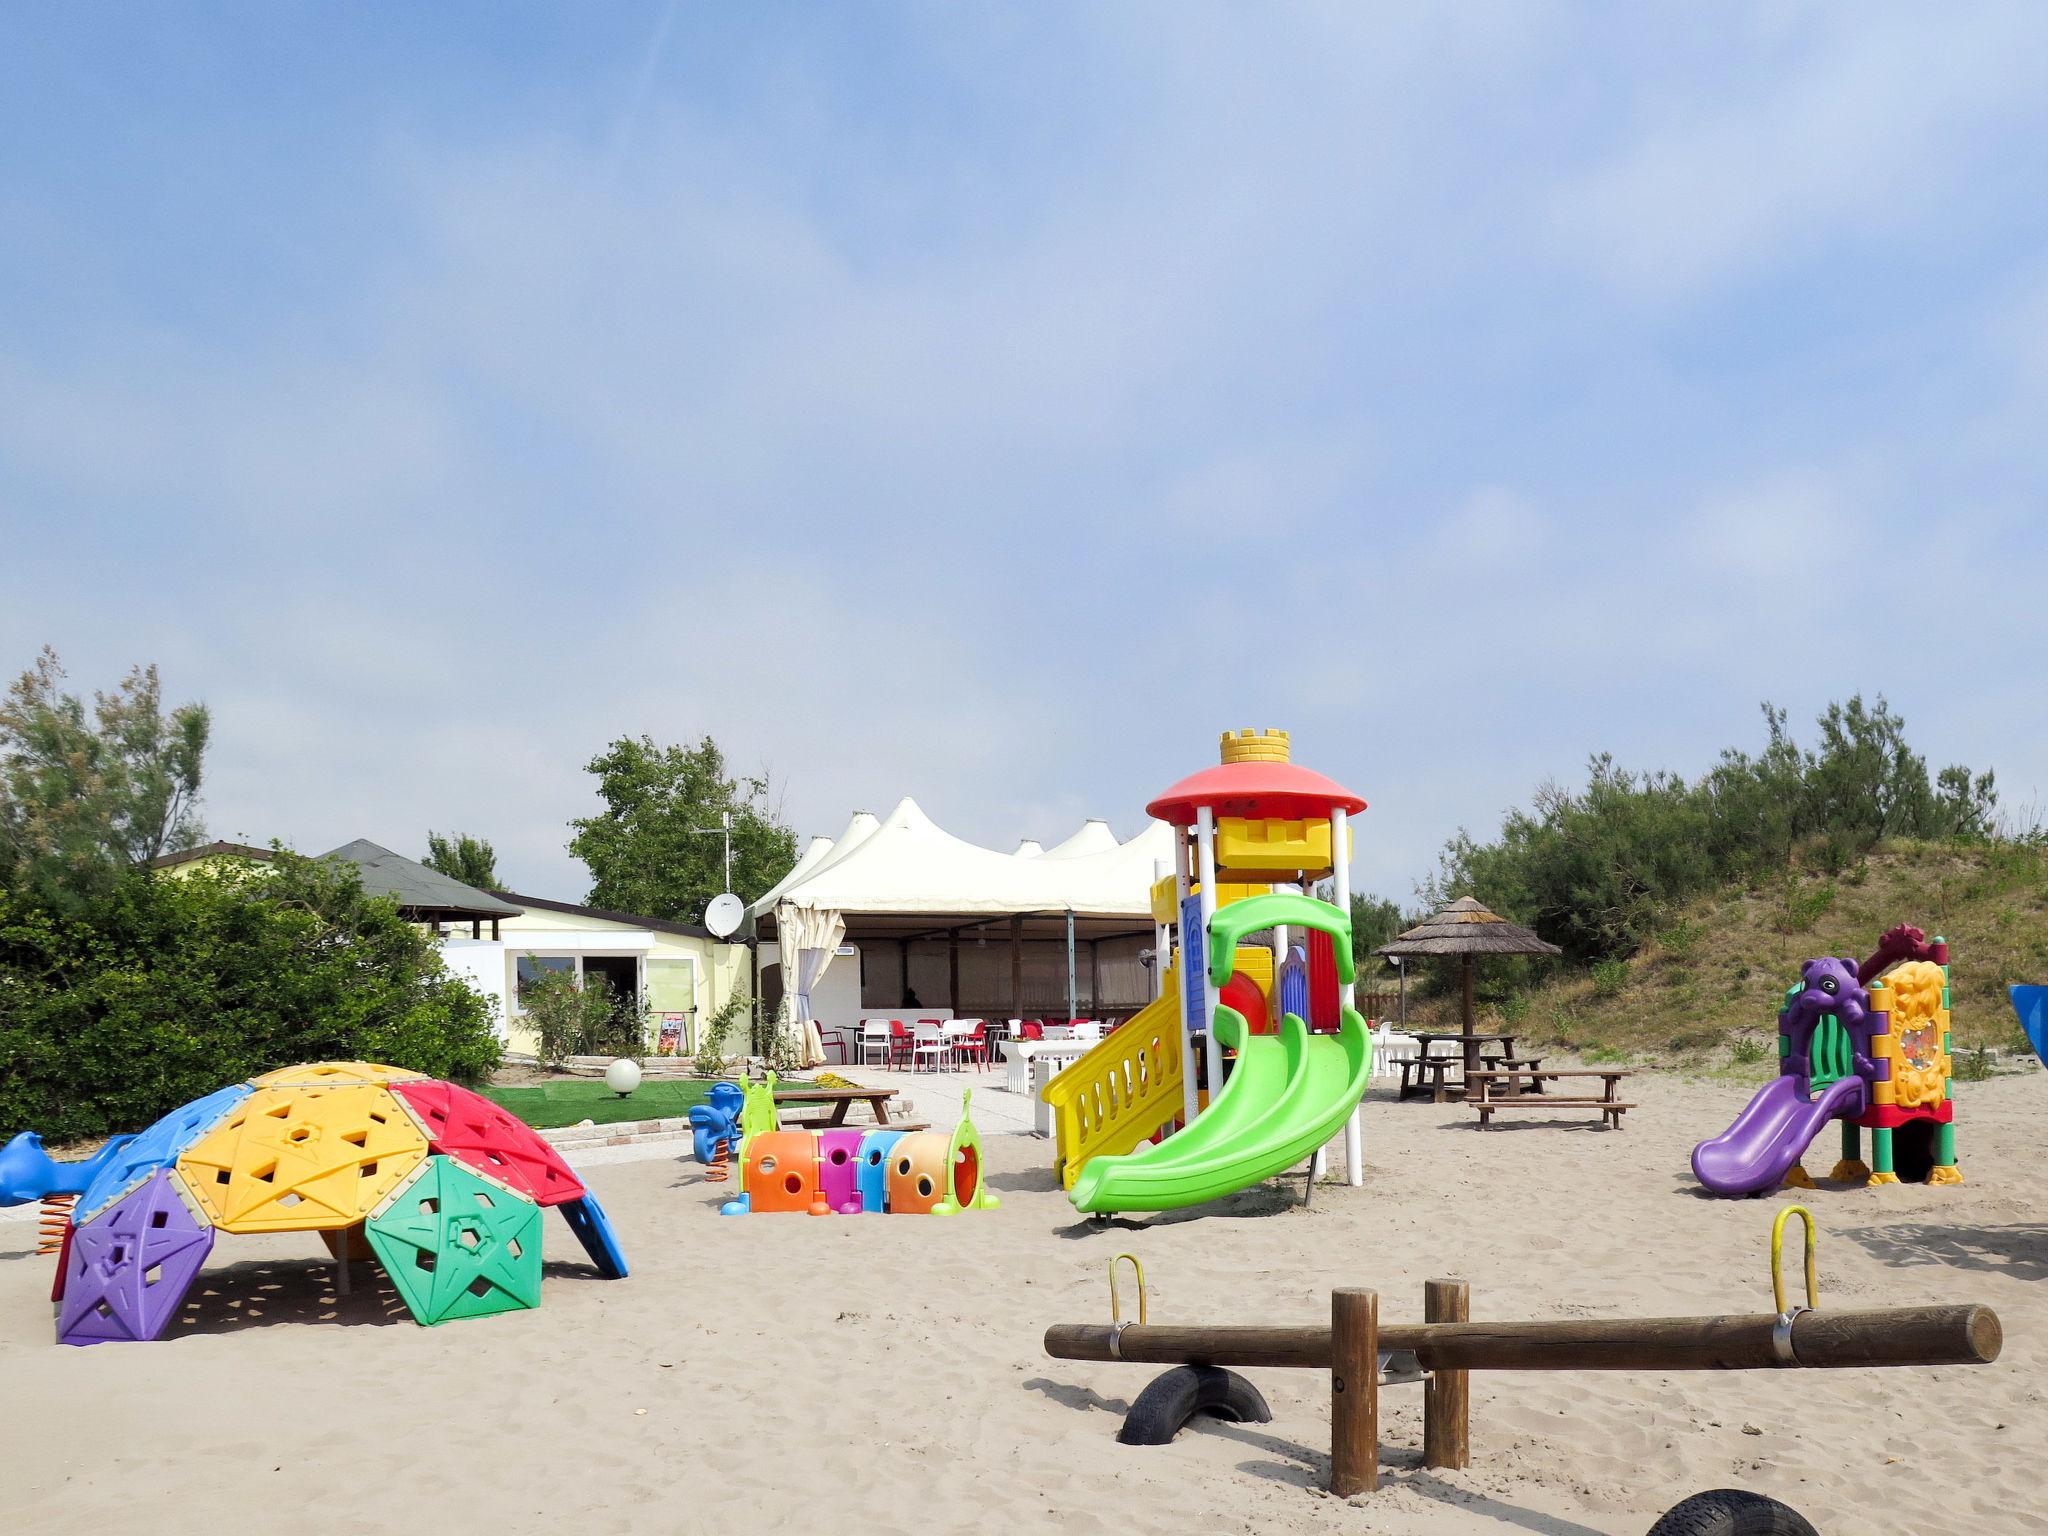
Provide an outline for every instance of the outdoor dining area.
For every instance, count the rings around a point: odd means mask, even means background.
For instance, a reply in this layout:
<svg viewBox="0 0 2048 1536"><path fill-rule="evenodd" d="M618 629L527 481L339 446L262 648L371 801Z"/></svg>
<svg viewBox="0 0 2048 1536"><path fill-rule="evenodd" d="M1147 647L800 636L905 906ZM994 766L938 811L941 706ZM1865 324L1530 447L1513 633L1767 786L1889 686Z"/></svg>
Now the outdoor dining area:
<svg viewBox="0 0 2048 1536"><path fill-rule="evenodd" d="M909 1019L877 1016L864 1018L857 1024L823 1031L826 1047L841 1063L913 1071L951 1071L986 1068L1001 1060L1012 1065L1012 1077L1045 1047L1044 1054L1071 1060L1100 1041L1122 1019L999 1019L931 1017ZM1028 1091L1028 1081L1006 1084L1018 1092Z"/></svg>

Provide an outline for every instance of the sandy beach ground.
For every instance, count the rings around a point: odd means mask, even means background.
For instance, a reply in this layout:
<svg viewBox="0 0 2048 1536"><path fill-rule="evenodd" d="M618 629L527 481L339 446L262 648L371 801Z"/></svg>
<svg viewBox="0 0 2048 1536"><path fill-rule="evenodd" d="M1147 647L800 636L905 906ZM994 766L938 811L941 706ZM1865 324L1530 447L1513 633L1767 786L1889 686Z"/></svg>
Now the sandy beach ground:
<svg viewBox="0 0 2048 1536"><path fill-rule="evenodd" d="M1192 1213L1095 1227L1076 1220L1050 1177L1048 1142L991 1134L986 1150L1002 1209L959 1219L717 1217L718 1194L676 1151L588 1168L635 1267L628 1282L599 1282L561 1221L548 1221L546 1298L540 1310L421 1330L371 1265L338 1297L314 1237L222 1238L171 1336L161 1344L70 1349L51 1344L48 1260L33 1257L33 1222L0 1222L0 1531L145 1527L162 1535L278 1527L365 1532L1060 1532L1122 1536L1194 1532L1638 1533L1686 1493L1733 1484L1783 1497L1830 1534L2048 1531L2040 1478L2048 1443L2048 1220L2039 1150L2048 1119L2048 1080L2037 1074L1958 1088L1963 1187L1818 1190L1824 1306L1985 1301L2004 1319L2006 1352L1992 1367L1880 1372L1475 1375L1472 1469L1447 1475L1420 1468L1420 1388L1388 1388L1382 1403L1383 1489L1343 1504L1317 1490L1327 1473L1327 1378L1310 1372L1250 1372L1275 1410L1272 1424L1194 1429L1165 1449L1118 1447L1118 1419L1152 1368L1048 1360L1040 1343L1049 1322L1108 1320L1105 1262L1121 1250L1145 1260L1154 1321L1324 1322L1333 1285L1377 1287L1384 1320L1417 1319L1426 1277L1466 1277L1479 1319L1768 1311L1769 1200L1702 1199L1686 1167L1691 1143L1726 1126L1747 1096L1736 1084L1637 1077L1626 1131L1529 1123L1481 1134L1459 1108L1370 1103L1365 1188L1325 1185L1303 1212L1298 1178ZM1824 1172L1834 1137L1808 1163Z"/></svg>

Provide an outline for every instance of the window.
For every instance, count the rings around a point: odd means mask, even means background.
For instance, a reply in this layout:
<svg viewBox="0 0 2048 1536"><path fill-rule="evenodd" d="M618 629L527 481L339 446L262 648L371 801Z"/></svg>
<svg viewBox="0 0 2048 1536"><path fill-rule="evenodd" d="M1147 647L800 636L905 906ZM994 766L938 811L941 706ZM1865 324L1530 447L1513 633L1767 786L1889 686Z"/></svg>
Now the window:
<svg viewBox="0 0 2048 1536"><path fill-rule="evenodd" d="M575 956L546 956L520 955L517 959L517 1002L523 1008L529 984L543 973L575 974L579 965Z"/></svg>

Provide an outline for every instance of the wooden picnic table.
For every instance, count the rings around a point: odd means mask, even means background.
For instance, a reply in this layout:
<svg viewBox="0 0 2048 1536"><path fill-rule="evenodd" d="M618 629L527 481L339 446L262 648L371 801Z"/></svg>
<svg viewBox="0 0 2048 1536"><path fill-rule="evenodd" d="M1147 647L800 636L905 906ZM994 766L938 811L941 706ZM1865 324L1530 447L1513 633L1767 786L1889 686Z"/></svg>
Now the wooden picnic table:
<svg viewBox="0 0 2048 1536"><path fill-rule="evenodd" d="M1461 1032L1414 1032L1419 1052L1415 1059L1398 1063L1402 1080L1397 1096L1403 1100L1428 1091L1436 1104L1465 1093L1465 1080L1473 1071L1506 1060L1514 1060L1514 1034L1465 1034ZM1435 1055L1435 1047L1441 1042L1458 1042L1469 1047L1470 1055ZM1499 1054L1488 1056L1482 1052L1487 1045L1499 1045ZM1461 1075L1457 1081L1449 1081L1449 1075L1455 1068Z"/></svg>
<svg viewBox="0 0 2048 1536"><path fill-rule="evenodd" d="M891 1088L794 1088L776 1087L773 1096L779 1112L783 1105L808 1106L830 1106L830 1114L780 1122L787 1129L826 1129L846 1127L847 1115L853 1103L864 1102L869 1105L876 1124L903 1129L913 1128L902 1122L891 1122L888 1111L890 1101L896 1097L898 1090Z"/></svg>
<svg viewBox="0 0 2048 1536"><path fill-rule="evenodd" d="M1491 1128L1495 1110L1540 1107L1552 1109L1585 1108L1599 1110L1603 1127L1620 1130L1624 1111L1638 1106L1618 1099L1618 1083L1633 1074L1631 1070L1606 1068L1572 1069L1492 1068L1469 1074L1467 1103L1478 1112L1480 1129ZM1543 1082L1596 1077L1604 1082L1598 1098L1589 1095L1541 1094Z"/></svg>

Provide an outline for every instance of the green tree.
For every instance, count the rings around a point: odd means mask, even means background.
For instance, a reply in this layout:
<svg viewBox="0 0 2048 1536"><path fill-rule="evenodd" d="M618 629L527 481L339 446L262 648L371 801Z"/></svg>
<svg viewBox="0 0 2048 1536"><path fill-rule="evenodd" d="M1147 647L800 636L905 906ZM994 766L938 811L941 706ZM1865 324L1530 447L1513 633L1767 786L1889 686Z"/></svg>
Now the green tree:
<svg viewBox="0 0 2048 1536"><path fill-rule="evenodd" d="M707 735L693 746L658 746L650 737L621 738L589 763L605 808L599 815L574 821L568 850L591 871L590 905L679 921L700 922L707 902L724 889L723 844L716 830L726 812L732 815L732 889L745 900L757 898L793 867L796 837L769 806L766 778L731 776L719 745Z"/></svg>
<svg viewBox="0 0 2048 1536"><path fill-rule="evenodd" d="M55 1139L136 1130L180 1104L256 1073L311 1060L366 1059L474 1082L497 1066L499 1046L491 1002L445 968L434 939L401 917L394 900L364 895L354 866L307 859L281 850L259 870L204 870L171 879L140 869L121 872L100 891L59 904L27 891L0 892L0 1139L31 1127Z"/></svg>
<svg viewBox="0 0 2048 1536"><path fill-rule="evenodd" d="M1389 942L1413 922L1406 919L1399 904L1391 900L1356 892L1350 899L1354 961L1357 966L1375 971L1382 963L1372 952L1380 946Z"/></svg>
<svg viewBox="0 0 2048 1536"><path fill-rule="evenodd" d="M428 852L421 862L428 867L464 884L480 890L493 890L498 886L494 849L488 841L463 834L444 836L431 831L427 834Z"/></svg>
<svg viewBox="0 0 2048 1536"><path fill-rule="evenodd" d="M1528 810L1510 810L1496 839L1481 843L1462 830L1445 846L1438 873L1423 889L1433 904L1468 892L1589 963L1628 955L1662 924L1671 906L1725 881L1763 879L1803 859L1838 868L1886 838L1959 839L1992 836L1997 802L1994 777L1954 764L1930 779L1924 757L1909 748L1904 723L1881 697L1867 706L1860 695L1830 706L1817 718L1818 746L1803 750L1788 733L1785 712L1765 703L1766 744L1755 756L1731 747L1696 781L1672 772L1626 770L1605 753L1590 758L1585 788L1574 791L1550 782L1539 787Z"/></svg>
<svg viewBox="0 0 2048 1536"><path fill-rule="evenodd" d="M61 691L64 670L55 651L47 646L0 700L0 886L31 889L52 900L78 901L108 888L120 870L195 844L205 836L195 809L211 722L205 706L193 702L165 713L156 666L135 667L112 694L95 692L91 711L78 696Z"/></svg>

